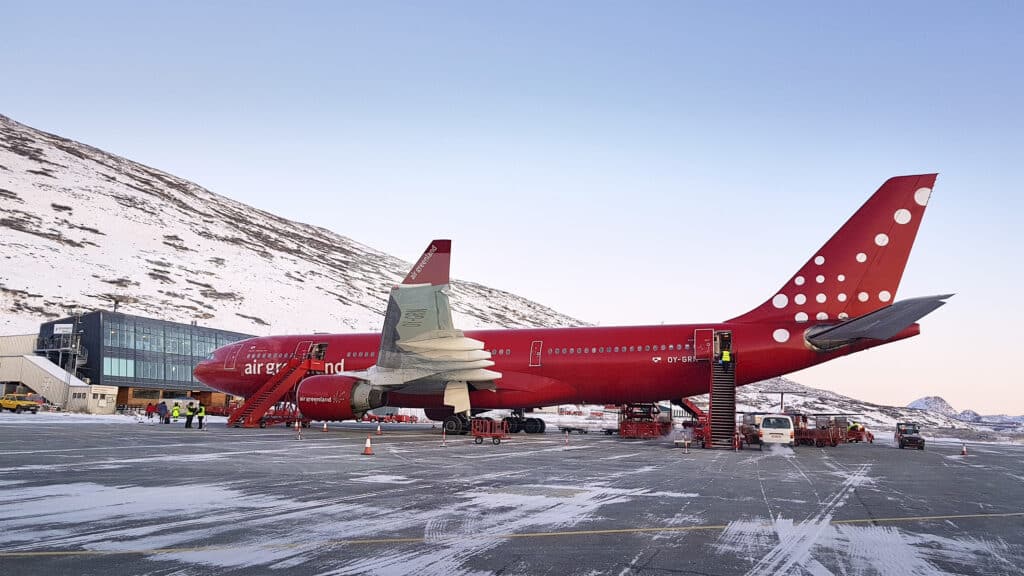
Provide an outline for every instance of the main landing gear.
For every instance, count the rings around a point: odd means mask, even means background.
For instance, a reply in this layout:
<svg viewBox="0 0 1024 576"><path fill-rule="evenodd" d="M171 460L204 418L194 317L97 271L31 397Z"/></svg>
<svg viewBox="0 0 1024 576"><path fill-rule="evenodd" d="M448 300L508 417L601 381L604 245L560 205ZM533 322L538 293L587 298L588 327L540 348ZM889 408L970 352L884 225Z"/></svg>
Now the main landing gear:
<svg viewBox="0 0 1024 576"><path fill-rule="evenodd" d="M529 434L545 433L546 425L543 419L535 418L525 418L523 410L513 410L511 415L503 420L508 423L508 432L511 434L522 432ZM470 432L471 428L471 423L469 418L462 414L451 414L446 417L443 422L443 428L447 434L456 435L464 435Z"/></svg>

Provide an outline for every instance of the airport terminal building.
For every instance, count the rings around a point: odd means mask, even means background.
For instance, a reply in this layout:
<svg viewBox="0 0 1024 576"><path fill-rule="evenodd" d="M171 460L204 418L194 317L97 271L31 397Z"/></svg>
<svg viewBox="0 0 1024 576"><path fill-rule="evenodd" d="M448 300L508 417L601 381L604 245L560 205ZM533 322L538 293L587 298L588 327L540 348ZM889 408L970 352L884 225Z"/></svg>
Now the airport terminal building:
<svg viewBox="0 0 1024 576"><path fill-rule="evenodd" d="M34 356L44 357L67 373L68 384L75 380L100 392L90 391L80 386L68 385L65 398L48 398L51 402L70 408L84 400L95 401L105 400L103 407L144 407L148 402L171 401L194 398L208 405L224 405L228 400L225 394L217 392L194 379L192 373L195 365L221 346L252 337L250 335L190 324L184 324L102 310L43 323L35 340ZM116 394L116 398L98 398ZM44 395L48 394L40 390L33 390Z"/></svg>

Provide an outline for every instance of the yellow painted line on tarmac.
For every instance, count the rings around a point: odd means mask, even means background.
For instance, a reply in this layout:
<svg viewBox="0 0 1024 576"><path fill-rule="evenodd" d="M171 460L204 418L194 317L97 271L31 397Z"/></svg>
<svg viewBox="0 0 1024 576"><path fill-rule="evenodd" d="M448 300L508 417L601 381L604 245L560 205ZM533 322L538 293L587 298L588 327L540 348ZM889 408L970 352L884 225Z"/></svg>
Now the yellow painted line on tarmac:
<svg viewBox="0 0 1024 576"><path fill-rule="evenodd" d="M497 534L490 536L472 536L462 535L452 537L460 540L481 539L510 539L543 538L661 533L679 533L728 529L728 524L644 527L613 529L578 530ZM91 556L147 555L204 552L238 549L249 547L233 544L186 547L128 550L60 550L38 551L0 551L0 558L25 558ZM863 524L883 522L915 522L941 520L990 519L1024 517L1024 512L988 513L851 519L829 521L832 525L851 524ZM396 537L392 538L334 540L323 541L320 546L426 543L437 539L422 537ZM255 548L268 550L296 548L309 545L309 542L263 544Z"/></svg>

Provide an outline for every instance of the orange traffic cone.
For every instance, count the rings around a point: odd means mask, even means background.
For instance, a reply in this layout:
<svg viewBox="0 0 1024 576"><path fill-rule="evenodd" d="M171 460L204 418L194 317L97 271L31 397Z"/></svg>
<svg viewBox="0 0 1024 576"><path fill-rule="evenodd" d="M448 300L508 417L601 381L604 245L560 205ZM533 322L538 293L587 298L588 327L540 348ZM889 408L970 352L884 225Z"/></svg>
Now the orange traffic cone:
<svg viewBox="0 0 1024 576"><path fill-rule="evenodd" d="M322 429L322 432L328 432L328 425L326 421L324 421Z"/></svg>
<svg viewBox="0 0 1024 576"><path fill-rule="evenodd" d="M371 439L370 435L368 435L362 455L374 455L371 443Z"/></svg>
<svg viewBox="0 0 1024 576"><path fill-rule="evenodd" d="M964 442L962 445L961 456L967 456L968 454L967 450L966 445Z"/></svg>
<svg viewBox="0 0 1024 576"><path fill-rule="evenodd" d="M376 430L375 434L379 436L382 435L382 431L381 426L378 422L378 426Z"/></svg>
<svg viewBox="0 0 1024 576"><path fill-rule="evenodd" d="M442 430L442 442L440 446L441 447L446 447L446 431L443 427Z"/></svg>

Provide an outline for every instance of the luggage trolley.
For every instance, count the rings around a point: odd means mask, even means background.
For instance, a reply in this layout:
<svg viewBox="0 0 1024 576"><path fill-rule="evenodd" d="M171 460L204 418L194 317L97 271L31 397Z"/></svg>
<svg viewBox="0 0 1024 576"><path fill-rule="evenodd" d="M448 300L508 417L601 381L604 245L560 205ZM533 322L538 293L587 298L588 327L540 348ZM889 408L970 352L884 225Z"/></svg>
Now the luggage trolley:
<svg viewBox="0 0 1024 576"><path fill-rule="evenodd" d="M506 439L509 437L508 430L508 423L504 420L496 420L489 418L473 418L471 424L471 433L476 444L482 444L485 438L491 438L493 444L498 445L502 439Z"/></svg>

